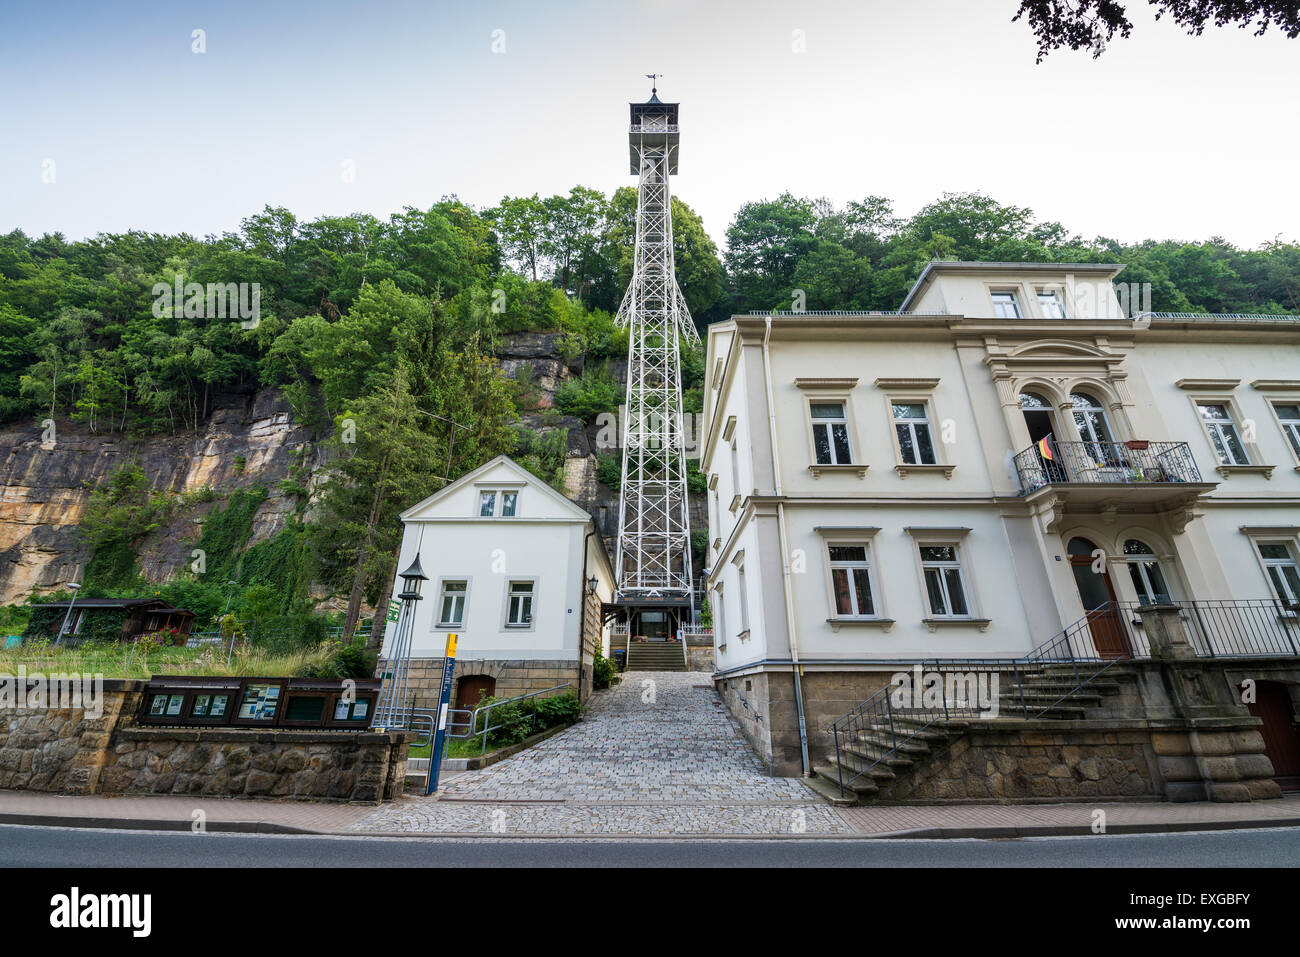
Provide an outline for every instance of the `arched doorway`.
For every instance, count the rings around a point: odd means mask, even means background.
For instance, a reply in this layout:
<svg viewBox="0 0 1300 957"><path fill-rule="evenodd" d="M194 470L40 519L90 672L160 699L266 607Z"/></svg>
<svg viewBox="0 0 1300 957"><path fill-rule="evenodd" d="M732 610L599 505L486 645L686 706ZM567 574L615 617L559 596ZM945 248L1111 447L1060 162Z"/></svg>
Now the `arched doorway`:
<svg viewBox="0 0 1300 957"><path fill-rule="evenodd" d="M1106 659L1128 658L1130 654L1124 623L1115 606L1116 596L1104 556L1092 541L1081 537L1074 537L1067 543L1067 551L1095 650L1100 657Z"/></svg>
<svg viewBox="0 0 1300 957"><path fill-rule="evenodd" d="M1022 392L1019 397L1020 406L1031 441L1031 446L1035 450L1045 482L1059 482L1067 480L1058 448L1059 434L1056 424L1055 412L1050 402L1037 392Z"/></svg>
<svg viewBox="0 0 1300 957"><path fill-rule="evenodd" d="M1091 394L1084 392L1074 392L1070 396L1075 424L1084 445L1084 450L1089 460L1100 465L1114 466L1119 463L1119 456L1116 450L1112 431L1101 403Z"/></svg>
<svg viewBox="0 0 1300 957"><path fill-rule="evenodd" d="M1274 778L1285 791L1300 791L1300 731L1297 727L1294 707L1287 686L1279 682L1259 681L1256 685L1256 701L1248 705L1250 713L1263 721L1260 731L1264 741L1265 753L1273 764Z"/></svg>

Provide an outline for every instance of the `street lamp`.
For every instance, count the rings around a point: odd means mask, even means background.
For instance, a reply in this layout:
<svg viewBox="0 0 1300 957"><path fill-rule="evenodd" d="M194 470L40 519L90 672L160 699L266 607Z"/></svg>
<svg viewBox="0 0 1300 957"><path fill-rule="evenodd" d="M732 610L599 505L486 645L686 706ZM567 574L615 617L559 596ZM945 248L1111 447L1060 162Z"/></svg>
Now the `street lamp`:
<svg viewBox="0 0 1300 957"><path fill-rule="evenodd" d="M403 591L397 596L401 599L408 601L416 601L421 600L420 592L423 582L427 580L427 576L422 572L418 552L410 567L399 575L403 581Z"/></svg>
<svg viewBox="0 0 1300 957"><path fill-rule="evenodd" d="M54 646L58 646L63 636L67 631L68 624L71 616L80 584L75 582L68 583L66 587L72 590L73 596L70 602L62 625L55 641Z"/></svg>
<svg viewBox="0 0 1300 957"><path fill-rule="evenodd" d="M421 600L422 585L429 578L423 573L418 552L411 565L398 576L402 579L402 590L397 596L402 602L397 627L387 660L384 680L372 727L407 727L404 705L407 686L415 610L415 602Z"/></svg>

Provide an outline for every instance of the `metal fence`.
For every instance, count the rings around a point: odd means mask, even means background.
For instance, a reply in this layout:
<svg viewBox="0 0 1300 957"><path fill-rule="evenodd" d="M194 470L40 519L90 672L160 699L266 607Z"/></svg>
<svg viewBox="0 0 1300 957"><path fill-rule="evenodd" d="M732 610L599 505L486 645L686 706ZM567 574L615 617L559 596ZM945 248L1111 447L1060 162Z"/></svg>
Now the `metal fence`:
<svg viewBox="0 0 1300 957"><path fill-rule="evenodd" d="M1183 442L1060 442L1048 439L1048 455L1035 445L1015 455L1015 464L1023 495L1050 483L1134 485L1144 483L1199 483L1203 479L1188 444Z"/></svg>

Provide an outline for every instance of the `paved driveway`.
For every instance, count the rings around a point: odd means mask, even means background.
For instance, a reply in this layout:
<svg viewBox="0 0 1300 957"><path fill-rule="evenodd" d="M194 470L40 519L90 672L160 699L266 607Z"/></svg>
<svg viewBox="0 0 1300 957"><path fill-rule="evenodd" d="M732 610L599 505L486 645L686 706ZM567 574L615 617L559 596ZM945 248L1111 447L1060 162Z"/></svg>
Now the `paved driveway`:
<svg viewBox="0 0 1300 957"><path fill-rule="evenodd" d="M850 828L839 814L797 779L770 777L729 719L707 673L629 672L615 689L596 695L584 722L484 771L456 775L435 798L414 797L382 807L352 826L352 830L582 835L637 834L850 833Z"/></svg>

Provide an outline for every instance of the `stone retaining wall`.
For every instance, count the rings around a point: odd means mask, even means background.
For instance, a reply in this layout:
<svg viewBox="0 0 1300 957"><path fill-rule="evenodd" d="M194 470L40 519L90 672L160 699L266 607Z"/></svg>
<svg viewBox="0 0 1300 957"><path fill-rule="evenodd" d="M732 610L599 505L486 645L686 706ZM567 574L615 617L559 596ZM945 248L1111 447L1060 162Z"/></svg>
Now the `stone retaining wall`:
<svg viewBox="0 0 1300 957"><path fill-rule="evenodd" d="M0 788L71 794L184 794L239 797L283 797L375 803L400 797L403 793L408 745L405 732L329 731L217 727L195 728L141 727L134 723L146 682L132 680L104 680L103 715L92 717L83 709L17 709L0 713Z"/></svg>

